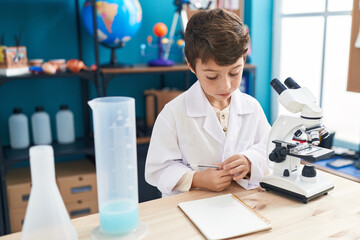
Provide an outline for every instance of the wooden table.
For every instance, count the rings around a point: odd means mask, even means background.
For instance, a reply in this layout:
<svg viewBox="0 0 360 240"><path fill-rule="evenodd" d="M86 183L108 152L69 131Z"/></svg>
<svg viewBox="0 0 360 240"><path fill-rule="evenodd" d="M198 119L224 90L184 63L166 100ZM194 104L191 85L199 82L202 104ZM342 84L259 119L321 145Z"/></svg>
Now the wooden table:
<svg viewBox="0 0 360 240"><path fill-rule="evenodd" d="M139 206L140 220L147 223L149 231L144 239L154 240L163 239L170 240L183 239L205 239L199 231L177 206L179 202L204 198L215 196L227 193L234 193L249 205L272 222L272 229L268 231L260 232L241 237L241 239L323 239L327 238L334 239L360 239L360 184L325 172L334 182L335 188L325 196L320 197L305 204L261 189L249 190L247 191L235 184L231 185L228 189L220 193L198 190L191 191L186 193L142 203ZM78 231L79 239L90 239L90 231L99 224L99 214L94 214L88 216L79 218L72 220L74 225ZM0 237L1 240L11 240L20 239L20 233Z"/></svg>

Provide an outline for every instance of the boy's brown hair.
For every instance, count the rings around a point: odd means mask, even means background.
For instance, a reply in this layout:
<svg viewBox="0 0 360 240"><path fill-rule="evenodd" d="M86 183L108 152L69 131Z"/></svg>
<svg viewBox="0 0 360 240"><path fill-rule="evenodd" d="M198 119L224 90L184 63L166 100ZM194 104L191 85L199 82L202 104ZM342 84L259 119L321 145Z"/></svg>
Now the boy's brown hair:
<svg viewBox="0 0 360 240"><path fill-rule="evenodd" d="M246 53L248 49L249 35L245 28L245 27L241 20L236 14L223 9L213 9L200 11L192 16L188 22L184 38L185 40L185 55L188 62L194 71L196 71L195 67L196 59L200 59L202 63L206 63L210 59L214 60L218 65L223 66L234 64L241 57L246 57Z"/></svg>

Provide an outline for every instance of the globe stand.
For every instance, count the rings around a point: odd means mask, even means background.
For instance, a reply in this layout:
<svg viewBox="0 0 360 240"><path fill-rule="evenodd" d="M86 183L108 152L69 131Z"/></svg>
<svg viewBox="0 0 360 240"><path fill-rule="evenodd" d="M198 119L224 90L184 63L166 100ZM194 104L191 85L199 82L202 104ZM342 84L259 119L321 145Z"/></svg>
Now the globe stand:
<svg viewBox="0 0 360 240"><path fill-rule="evenodd" d="M106 68L124 68L133 67L133 65L132 64L120 63L118 62L116 54L116 49L121 48L123 48L125 45L124 41L123 43L122 41L119 45L115 46L110 46L102 43L102 45L106 47L106 48L110 48L111 52L111 55L110 62L106 64L102 64L101 67Z"/></svg>

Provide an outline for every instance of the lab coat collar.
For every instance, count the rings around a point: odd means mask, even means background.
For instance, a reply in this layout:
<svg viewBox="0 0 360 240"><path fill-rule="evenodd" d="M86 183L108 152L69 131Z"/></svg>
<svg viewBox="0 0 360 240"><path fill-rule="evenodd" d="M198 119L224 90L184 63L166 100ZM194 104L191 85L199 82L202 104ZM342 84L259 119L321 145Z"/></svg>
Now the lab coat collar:
<svg viewBox="0 0 360 240"><path fill-rule="evenodd" d="M245 94L243 92L242 94L238 88L236 91L234 91L231 97L230 107L230 111L234 112L235 114L240 115L248 114L254 111L250 106L249 102L247 101L246 96L242 96Z"/></svg>
<svg viewBox="0 0 360 240"><path fill-rule="evenodd" d="M199 82L200 81L196 81L190 88L186 93L185 102L186 100L186 106L187 116L192 117L199 117L206 116L207 111L207 107L204 106L210 105L203 91Z"/></svg>
<svg viewBox="0 0 360 240"><path fill-rule="evenodd" d="M217 141L221 144L224 144L225 140L225 135L217 118L216 114L204 93L198 80L187 92L185 98L187 116L192 117L205 117L203 125L204 130Z"/></svg>
<svg viewBox="0 0 360 240"><path fill-rule="evenodd" d="M199 82L200 81L196 81L186 93L186 106L187 116L192 117L198 117L207 116L207 111L212 108L203 91ZM249 105L246 99L242 95L242 93L237 89L232 95L230 105L230 111L235 113L239 115L253 113L253 109Z"/></svg>
<svg viewBox="0 0 360 240"><path fill-rule="evenodd" d="M187 92L185 98L187 116L192 117L206 117L203 126L204 130L208 132L211 136L221 144L224 144L226 137L216 116L216 114L204 93L198 80ZM253 111L247 103L245 98L240 96L242 93L237 89L232 95L230 105L230 115L235 116L249 113ZM229 122L228 129L233 129L239 126L231 126L231 123L235 121L230 119Z"/></svg>

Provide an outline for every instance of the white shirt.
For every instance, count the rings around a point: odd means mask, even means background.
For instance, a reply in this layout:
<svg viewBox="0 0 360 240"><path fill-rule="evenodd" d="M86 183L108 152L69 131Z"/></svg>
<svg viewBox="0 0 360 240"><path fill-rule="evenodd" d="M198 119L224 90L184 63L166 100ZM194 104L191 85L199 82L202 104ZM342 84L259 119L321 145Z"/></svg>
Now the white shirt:
<svg viewBox="0 0 360 240"><path fill-rule="evenodd" d="M150 184L157 187L164 195L179 193L174 188L186 172L204 170L196 168L192 169L186 164L212 164L221 162L235 154L245 155L251 163L251 179L241 179L236 182L246 189L251 189L257 187L261 179L268 170L266 151L267 138L270 128L260 104L252 97L242 93L238 90L234 91L231 97L227 133L226 136L213 109L206 97L198 80L191 88L167 104L158 116L154 125L146 161L145 172L146 181Z"/></svg>
<svg viewBox="0 0 360 240"><path fill-rule="evenodd" d="M230 109L230 103L227 107L222 110L219 109L214 107L213 108L215 112L221 126L226 136L227 134L227 129L229 117Z"/></svg>

